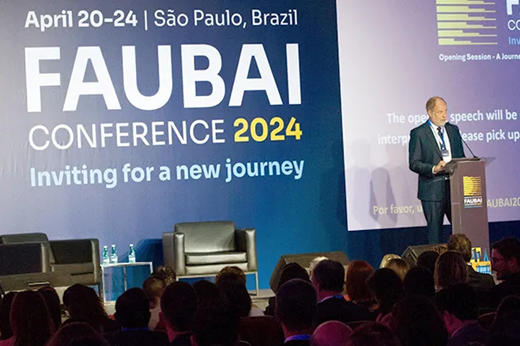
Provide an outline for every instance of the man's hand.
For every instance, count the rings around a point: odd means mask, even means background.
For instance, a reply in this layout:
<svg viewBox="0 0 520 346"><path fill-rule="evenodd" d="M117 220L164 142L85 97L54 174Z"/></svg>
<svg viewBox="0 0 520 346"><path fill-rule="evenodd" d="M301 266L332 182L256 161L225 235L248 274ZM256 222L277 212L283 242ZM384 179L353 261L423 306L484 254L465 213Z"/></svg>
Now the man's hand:
<svg viewBox="0 0 520 346"><path fill-rule="evenodd" d="M442 160L435 166L434 165L433 172L435 174L436 174L443 170L446 165L446 162Z"/></svg>

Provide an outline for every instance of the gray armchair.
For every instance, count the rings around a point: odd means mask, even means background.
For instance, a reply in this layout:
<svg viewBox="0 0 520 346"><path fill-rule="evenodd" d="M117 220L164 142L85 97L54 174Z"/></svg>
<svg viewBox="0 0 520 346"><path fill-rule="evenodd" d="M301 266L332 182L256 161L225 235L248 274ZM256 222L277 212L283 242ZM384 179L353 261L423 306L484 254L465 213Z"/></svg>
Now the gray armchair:
<svg viewBox="0 0 520 346"><path fill-rule="evenodd" d="M174 232L163 233L162 237L163 245L164 265L172 267L178 278L189 278L209 276L214 276L223 268L227 266L237 266L247 274L255 274L256 290L258 295L258 272L255 229L236 229L233 221L216 221L214 222L199 222L179 223L175 225Z"/></svg>
<svg viewBox="0 0 520 346"><path fill-rule="evenodd" d="M39 244L44 249L32 256L41 256L40 264L41 272L45 272L49 271L58 273L63 272L70 274L73 283L78 283L88 285L97 285L100 289L101 281L100 259L99 252L99 244L97 239L62 240L56 241L50 241L45 233L22 233L16 234L0 235L0 247L4 247L8 251L8 246L22 248L28 249L27 245L32 244ZM27 269L22 268L26 264L20 263L14 267L11 265L9 270L10 274L18 274L27 273ZM36 268L37 270L39 261L36 261Z"/></svg>

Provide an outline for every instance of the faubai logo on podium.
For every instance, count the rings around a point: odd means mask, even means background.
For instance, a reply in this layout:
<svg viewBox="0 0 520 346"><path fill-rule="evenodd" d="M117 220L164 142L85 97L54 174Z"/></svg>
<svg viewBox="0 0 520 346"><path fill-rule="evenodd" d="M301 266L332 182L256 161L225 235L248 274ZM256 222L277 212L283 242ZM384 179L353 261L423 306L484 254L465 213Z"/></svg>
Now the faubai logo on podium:
<svg viewBox="0 0 520 346"><path fill-rule="evenodd" d="M464 206L466 208L481 208L483 204L482 191L482 184L481 177L465 176L463 178Z"/></svg>

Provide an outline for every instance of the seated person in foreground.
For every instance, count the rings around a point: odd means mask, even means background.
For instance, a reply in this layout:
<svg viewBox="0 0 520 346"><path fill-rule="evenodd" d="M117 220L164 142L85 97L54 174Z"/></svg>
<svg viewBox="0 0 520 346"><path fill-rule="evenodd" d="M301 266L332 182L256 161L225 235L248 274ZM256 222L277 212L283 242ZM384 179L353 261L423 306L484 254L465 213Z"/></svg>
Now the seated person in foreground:
<svg viewBox="0 0 520 346"><path fill-rule="evenodd" d="M121 326L121 331L114 332L105 334L104 336L111 346L129 346L133 345L138 346L155 346L168 345L168 339L165 332L151 331L147 328L150 317L149 304L148 298L143 290L139 288L131 288L125 292L117 299L115 307L116 308L115 317L117 321Z"/></svg>

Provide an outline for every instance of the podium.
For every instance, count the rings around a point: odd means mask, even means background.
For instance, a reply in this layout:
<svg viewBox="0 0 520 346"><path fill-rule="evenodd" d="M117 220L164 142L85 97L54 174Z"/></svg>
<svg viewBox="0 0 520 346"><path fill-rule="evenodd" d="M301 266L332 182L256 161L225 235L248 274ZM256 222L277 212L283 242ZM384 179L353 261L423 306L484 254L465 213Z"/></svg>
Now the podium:
<svg viewBox="0 0 520 346"><path fill-rule="evenodd" d="M451 209L452 213L452 221L452 234L463 233L471 240L473 247L478 247L489 252L489 234L487 204L486 183L485 169L486 165L486 161L478 158L462 158L458 159L454 159L445 166L445 170L449 172L450 176Z"/></svg>

